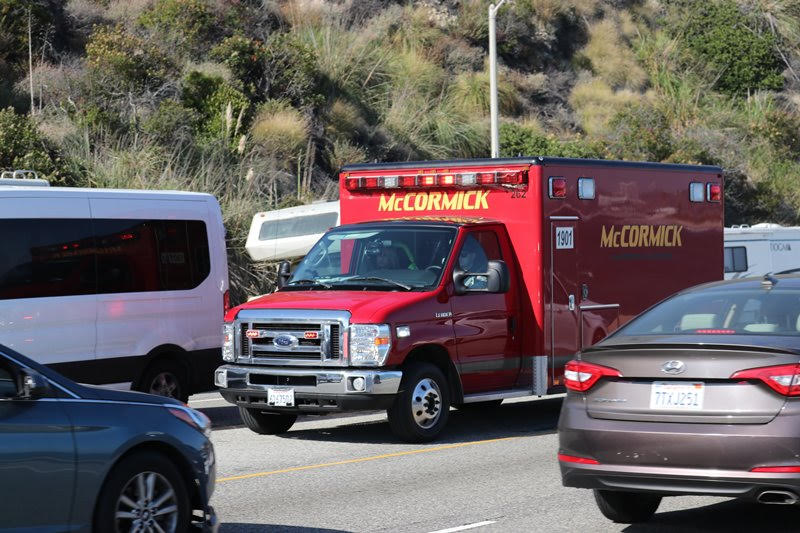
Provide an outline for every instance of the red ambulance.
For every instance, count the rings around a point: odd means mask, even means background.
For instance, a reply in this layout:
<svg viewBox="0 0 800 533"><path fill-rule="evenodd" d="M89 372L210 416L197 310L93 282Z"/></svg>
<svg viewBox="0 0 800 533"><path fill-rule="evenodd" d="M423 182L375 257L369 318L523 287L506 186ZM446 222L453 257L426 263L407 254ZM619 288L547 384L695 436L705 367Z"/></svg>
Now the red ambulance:
<svg viewBox="0 0 800 533"><path fill-rule="evenodd" d="M225 317L223 359L228 363L216 370L215 381L225 399L239 407L245 424L256 432L270 434L288 431L299 413L321 413L360 409L386 409L391 429L403 440L420 442L434 439L445 427L450 406L499 404L505 398L556 393L563 390L563 367L576 351L599 340L646 308L681 288L723 278L723 178L719 167L537 157L350 165L340 174L341 225L326 233L291 274L283 264L281 290L230 310Z"/></svg>

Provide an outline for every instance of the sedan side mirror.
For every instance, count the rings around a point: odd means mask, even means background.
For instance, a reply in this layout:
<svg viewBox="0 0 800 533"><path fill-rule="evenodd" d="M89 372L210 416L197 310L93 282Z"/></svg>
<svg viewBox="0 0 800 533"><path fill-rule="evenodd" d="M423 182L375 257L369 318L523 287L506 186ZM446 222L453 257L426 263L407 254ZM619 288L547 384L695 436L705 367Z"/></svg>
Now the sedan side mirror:
<svg viewBox="0 0 800 533"><path fill-rule="evenodd" d="M49 381L40 373L32 369L27 368L21 370L19 374L19 382L17 399L22 400L35 400L47 396L50 390Z"/></svg>
<svg viewBox="0 0 800 533"><path fill-rule="evenodd" d="M504 261L500 260L490 260L487 265L487 271L482 273L465 272L461 270L454 270L454 276L455 294L463 294L471 292L504 293L508 291L510 282L508 268Z"/></svg>
<svg viewBox="0 0 800 533"><path fill-rule="evenodd" d="M291 276L291 265L289 261L282 261L279 265L278 269L277 280L277 285L278 289L283 288L286 284Z"/></svg>

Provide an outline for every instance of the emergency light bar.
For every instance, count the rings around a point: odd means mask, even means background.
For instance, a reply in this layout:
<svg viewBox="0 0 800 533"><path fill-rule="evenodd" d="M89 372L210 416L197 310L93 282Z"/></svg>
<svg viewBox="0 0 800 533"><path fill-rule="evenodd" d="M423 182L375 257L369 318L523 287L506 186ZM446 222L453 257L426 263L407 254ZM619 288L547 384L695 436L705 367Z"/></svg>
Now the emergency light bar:
<svg viewBox="0 0 800 533"><path fill-rule="evenodd" d="M473 187L477 185L521 185L527 183L527 172L522 170L502 171L463 173L423 173L408 175L375 176L365 177L345 177L344 182L345 188L351 191L377 189L412 188L419 189L440 187Z"/></svg>

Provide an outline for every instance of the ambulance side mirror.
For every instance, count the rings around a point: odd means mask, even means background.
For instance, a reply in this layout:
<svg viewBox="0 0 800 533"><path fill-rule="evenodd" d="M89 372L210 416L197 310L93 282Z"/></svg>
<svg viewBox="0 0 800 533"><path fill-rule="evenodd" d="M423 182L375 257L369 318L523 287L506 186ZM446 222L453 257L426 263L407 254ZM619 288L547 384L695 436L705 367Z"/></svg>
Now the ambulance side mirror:
<svg viewBox="0 0 800 533"><path fill-rule="evenodd" d="M500 260L488 261L487 271L483 273L471 273L456 269L453 274L455 293L460 295L472 292L503 293L507 292L509 288L509 277L508 268L504 261Z"/></svg>
<svg viewBox="0 0 800 533"><path fill-rule="evenodd" d="M282 261L279 265L278 269L277 278L277 285L278 289L283 288L286 284L291 276L291 265L289 261Z"/></svg>

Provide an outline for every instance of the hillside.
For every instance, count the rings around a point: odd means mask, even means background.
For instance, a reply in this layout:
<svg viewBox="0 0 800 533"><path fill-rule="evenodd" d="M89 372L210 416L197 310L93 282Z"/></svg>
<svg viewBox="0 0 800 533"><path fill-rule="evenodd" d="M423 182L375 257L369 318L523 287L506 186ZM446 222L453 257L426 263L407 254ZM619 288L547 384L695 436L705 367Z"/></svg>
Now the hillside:
<svg viewBox="0 0 800 533"><path fill-rule="evenodd" d="M349 162L488 156L487 3L482 0L431 0L416 2L381 0L0 0L0 168L35 168L60 184L103 187L174 188L212 192L221 200L228 230L234 301L270 289L272 276L269 266L252 264L242 250L249 220L255 211L336 196L335 170ZM515 0L498 15L498 46L500 55L501 155L552 155L713 164L726 169L726 223L800 222L800 4L795 0L603 0ZM29 72L29 19L33 70Z"/></svg>

